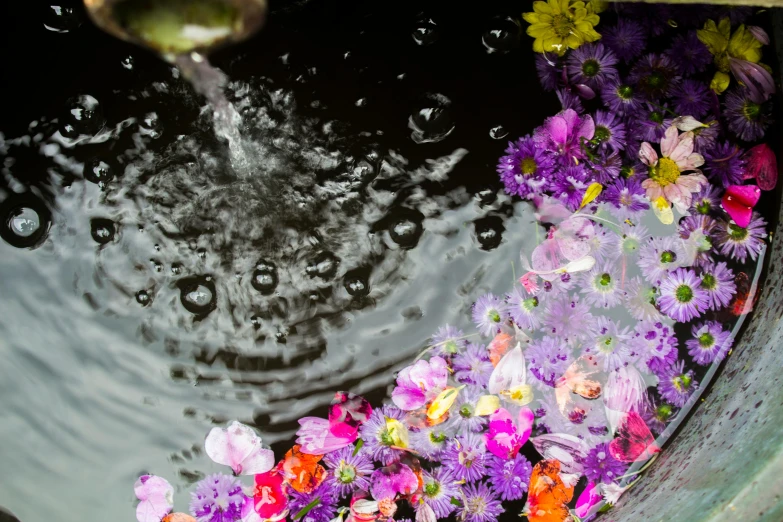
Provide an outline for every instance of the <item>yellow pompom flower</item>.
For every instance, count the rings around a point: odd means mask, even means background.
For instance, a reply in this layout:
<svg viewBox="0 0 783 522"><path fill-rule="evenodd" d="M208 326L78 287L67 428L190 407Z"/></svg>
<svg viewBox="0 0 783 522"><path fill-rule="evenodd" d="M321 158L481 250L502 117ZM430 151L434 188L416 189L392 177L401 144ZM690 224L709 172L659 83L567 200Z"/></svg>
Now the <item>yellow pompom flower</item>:
<svg viewBox="0 0 783 522"><path fill-rule="evenodd" d="M594 42L602 36L593 29L599 22L599 16L595 13L593 3L589 2L568 0L548 0L546 1L534 1L533 6L533 12L523 13L524 20L531 24L527 30L527 34L535 39L533 45L533 50L540 53L551 52L561 56L569 49L575 49L587 42Z"/></svg>
<svg viewBox="0 0 783 522"><path fill-rule="evenodd" d="M705 22L704 28L697 31L697 36L714 57L714 63L717 69L710 86L712 90L719 94L725 91L730 83L730 58L745 60L752 63L758 63L762 56L761 48L763 44L749 31L741 24L731 35L731 24L729 18L722 18L717 25L712 19Z"/></svg>

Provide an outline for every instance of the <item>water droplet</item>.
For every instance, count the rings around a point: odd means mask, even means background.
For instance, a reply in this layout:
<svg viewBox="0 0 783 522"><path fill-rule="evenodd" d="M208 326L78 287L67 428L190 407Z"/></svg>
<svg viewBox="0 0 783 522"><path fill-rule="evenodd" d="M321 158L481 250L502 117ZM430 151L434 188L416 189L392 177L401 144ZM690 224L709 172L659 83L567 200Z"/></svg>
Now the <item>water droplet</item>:
<svg viewBox="0 0 783 522"><path fill-rule="evenodd" d="M12 246L19 248L35 248L41 244L46 237L51 223L51 214L42 201L29 194L14 194L3 202L0 206L0 237Z"/></svg>
<svg viewBox="0 0 783 522"><path fill-rule="evenodd" d="M499 125L490 129L489 134L492 139L497 139L497 140L505 138L508 134L508 132L503 126Z"/></svg>
<svg viewBox="0 0 783 522"><path fill-rule="evenodd" d="M479 202L482 206L490 205L497 200L497 192L494 188L490 187L485 187L476 192L476 197Z"/></svg>
<svg viewBox="0 0 783 522"><path fill-rule="evenodd" d="M183 265L179 263L173 263L171 266L171 271L173 275L179 275L182 273L183 269Z"/></svg>
<svg viewBox="0 0 783 522"><path fill-rule="evenodd" d="M363 107L367 105L367 98L358 98L360 99L356 100L355 105L358 107Z"/></svg>
<svg viewBox="0 0 783 522"><path fill-rule="evenodd" d="M251 316L250 321L254 329L258 330L262 326L263 320L260 316L256 315L252 315L254 316Z"/></svg>
<svg viewBox="0 0 783 522"><path fill-rule="evenodd" d="M343 283L346 290L351 296L358 297L364 297L370 293L369 277L371 268L361 267L356 269L351 270L346 273L343 279Z"/></svg>
<svg viewBox="0 0 783 522"><path fill-rule="evenodd" d="M496 248L500 245L502 238L502 234L505 229L502 222L502 219L496 216L487 216L487 217L479 219L474 222L474 226L476 238L482 250L492 250Z"/></svg>
<svg viewBox="0 0 783 522"><path fill-rule="evenodd" d="M451 102L448 98L440 94L431 94L426 96L421 108L409 117L408 127L412 130L411 137L415 143L422 143L439 142L446 138L453 131L455 127L450 111Z"/></svg>
<svg viewBox="0 0 783 522"><path fill-rule="evenodd" d="M66 103L66 107L61 120L60 133L67 138L75 138L81 136L92 136L98 133L104 125L104 120L102 111L98 100L89 95L81 95L69 99Z"/></svg>
<svg viewBox="0 0 783 522"><path fill-rule="evenodd" d="M11 231L19 237L28 238L36 232L40 227L40 218L36 212L30 208L22 207L17 212L11 219L10 225Z"/></svg>
<svg viewBox="0 0 783 522"><path fill-rule="evenodd" d="M200 318L206 317L216 306L216 288L211 276L195 276L182 279L176 283L180 290L180 300L184 308Z"/></svg>
<svg viewBox="0 0 783 522"><path fill-rule="evenodd" d="M105 184L112 180L114 176L113 171L109 164L98 158L92 158L85 162L83 169L83 176L86 180L95 184Z"/></svg>
<svg viewBox="0 0 783 522"><path fill-rule="evenodd" d="M413 248L417 245L423 231L422 223L424 216L415 211L407 209L401 209L394 214L390 219L389 232L391 239L398 245L407 249Z"/></svg>
<svg viewBox="0 0 783 522"><path fill-rule="evenodd" d="M432 19L424 17L418 20L414 27L411 35L415 43L421 46L427 46L437 41L440 35L440 31L436 23Z"/></svg>
<svg viewBox="0 0 783 522"><path fill-rule="evenodd" d="M146 290L140 290L140 291L136 293L135 297L137 302L143 306L147 306L151 302L151 298L149 294Z"/></svg>
<svg viewBox="0 0 783 522"><path fill-rule="evenodd" d="M258 291L265 295L269 295L273 293L279 281L278 278L277 270L274 264L263 260L258 262L252 276L251 285Z"/></svg>
<svg viewBox="0 0 783 522"><path fill-rule="evenodd" d="M143 133L155 139L160 137L162 134L162 126L158 115L154 111L146 114L140 123L140 127Z"/></svg>
<svg viewBox="0 0 783 522"><path fill-rule="evenodd" d="M115 223L109 219L99 218L95 218L91 220L91 235L95 242L102 245L107 244L114 240L116 229Z"/></svg>
<svg viewBox="0 0 783 522"><path fill-rule="evenodd" d="M44 8L43 25L48 30L57 33L67 33L79 27L82 23L82 18L78 12L72 7L57 5L51 5Z"/></svg>
<svg viewBox="0 0 783 522"><path fill-rule="evenodd" d="M200 259L205 260L207 256L207 252L206 249L202 248L199 248L197 251L197 255Z"/></svg>
<svg viewBox="0 0 783 522"><path fill-rule="evenodd" d="M133 70L134 66L134 59L132 55L127 56L121 60L121 65L124 69L129 70Z"/></svg>
<svg viewBox="0 0 783 522"><path fill-rule="evenodd" d="M482 42L489 54L498 53L503 54L512 50L520 44L521 30L519 22L515 19L511 17L496 17L491 20L482 36Z"/></svg>
<svg viewBox="0 0 783 522"><path fill-rule="evenodd" d="M307 274L311 277L315 277L317 276L323 279L328 279L334 276L341 261L333 253L326 251L320 253L306 269Z"/></svg>
<svg viewBox="0 0 783 522"><path fill-rule="evenodd" d="M163 265L160 261L153 259L150 260L154 270L159 273L163 271Z"/></svg>

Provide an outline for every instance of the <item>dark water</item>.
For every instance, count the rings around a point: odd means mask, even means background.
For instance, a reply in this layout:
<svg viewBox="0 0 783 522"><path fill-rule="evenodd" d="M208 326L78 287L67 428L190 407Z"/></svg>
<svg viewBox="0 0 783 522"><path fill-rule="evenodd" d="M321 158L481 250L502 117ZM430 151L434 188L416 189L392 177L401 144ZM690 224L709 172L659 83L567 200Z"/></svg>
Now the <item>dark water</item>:
<svg viewBox="0 0 783 522"><path fill-rule="evenodd" d="M266 32L237 48L218 53L212 61L230 76L229 97L241 116L242 147L251 169L233 169L227 143L214 138L209 110L172 68L143 51L109 38L84 21L77 3L72 15L41 2L4 2L3 50L0 195L4 211L19 205L36 210L17 223L30 244L41 234L41 245L32 250L0 242L0 445L0 503L24 520L133 520L133 480L144 471L166 476L182 489L216 467L198 450L209 427L235 418L255 426L278 452L288 443L302 415L323 415L334 390L349 389L379 402L386 395L397 369L409 363L440 324L469 325L469 305L485 291L504 292L520 272L518 252L536 244L532 213L503 195L493 167L509 139L529 132L559 108L554 94L542 95L526 40L520 48L517 27L504 17L520 15L518 2L480 3L469 9L413 1L374 5L344 0L274 5Z"/></svg>

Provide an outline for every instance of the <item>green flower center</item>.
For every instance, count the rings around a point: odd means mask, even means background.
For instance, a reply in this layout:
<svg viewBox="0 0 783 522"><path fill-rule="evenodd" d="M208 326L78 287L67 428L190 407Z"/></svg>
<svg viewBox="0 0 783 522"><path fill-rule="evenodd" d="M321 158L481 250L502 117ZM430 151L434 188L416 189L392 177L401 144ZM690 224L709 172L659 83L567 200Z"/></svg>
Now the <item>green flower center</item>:
<svg viewBox="0 0 783 522"><path fill-rule="evenodd" d="M671 405L667 404L662 404L656 408L655 416L658 421L664 422L670 418L673 412Z"/></svg>
<svg viewBox="0 0 783 522"><path fill-rule="evenodd" d="M664 120L664 117L662 113L657 111L650 112L649 119L652 121L658 124L662 124Z"/></svg>
<svg viewBox="0 0 783 522"><path fill-rule="evenodd" d="M380 430L378 438L381 444L387 446L393 446L395 442L394 443L394 439L388 429L384 428Z"/></svg>
<svg viewBox="0 0 783 522"><path fill-rule="evenodd" d="M617 94L621 99L626 100L630 100L633 96L633 92L634 92L632 87L628 85L622 85L617 88Z"/></svg>
<svg viewBox="0 0 783 522"><path fill-rule="evenodd" d="M439 433L431 432L429 436L431 441L432 442L437 444L445 442L446 438L446 434L444 433Z"/></svg>
<svg viewBox="0 0 783 522"><path fill-rule="evenodd" d="M631 254L636 252L640 248L639 242L637 238L624 236L622 244L622 249L623 253L627 254Z"/></svg>
<svg viewBox="0 0 783 522"><path fill-rule="evenodd" d="M610 285L612 280L610 274L606 273L602 273L604 274L601 274L598 281L600 285L605 287Z"/></svg>
<svg viewBox="0 0 783 522"><path fill-rule="evenodd" d="M669 264L675 262L677 258L676 254L672 251L667 250L667 251L662 252L660 257L661 263Z"/></svg>
<svg viewBox="0 0 783 522"><path fill-rule="evenodd" d="M687 303L691 301L694 295L693 289L688 285L683 284L679 285L675 291L675 296L679 303Z"/></svg>
<svg viewBox="0 0 783 522"><path fill-rule="evenodd" d="M444 349L447 353L456 354L458 351L458 347L455 341L451 340L448 340L444 345Z"/></svg>
<svg viewBox="0 0 783 522"><path fill-rule="evenodd" d="M424 485L423 491L425 495L429 497L433 497L437 495L440 491L440 486L438 482L429 482Z"/></svg>
<svg viewBox="0 0 783 522"><path fill-rule="evenodd" d="M754 120L758 119L761 113L761 105L748 100L743 104L743 113L747 120Z"/></svg>
<svg viewBox="0 0 783 522"><path fill-rule="evenodd" d="M472 417L473 413L473 411L472 407L468 404L465 404L461 406L459 410L459 414L464 418L468 418Z"/></svg>
<svg viewBox="0 0 783 522"><path fill-rule="evenodd" d="M680 174L679 166L671 159L664 157L659 159L657 164L650 169L650 177L658 184L663 187L675 182L679 178Z"/></svg>
<svg viewBox="0 0 783 522"><path fill-rule="evenodd" d="M539 301L537 297L532 297L526 299L522 301L522 308L528 312L532 312L535 308L539 306Z"/></svg>
<svg viewBox="0 0 783 522"><path fill-rule="evenodd" d="M664 86L666 80L663 74L658 71L654 71L656 72L651 73L647 80L647 85L654 89L658 89Z"/></svg>
<svg viewBox="0 0 783 522"><path fill-rule="evenodd" d="M705 215L709 213L711 209L711 206L709 202L705 200L702 201L698 203L697 203L695 208L698 213L703 214Z"/></svg>
<svg viewBox="0 0 783 522"><path fill-rule="evenodd" d="M588 59L583 63L582 68L583 75L589 78L591 78L595 76L599 73L600 69L600 65L596 60L592 59Z"/></svg>
<svg viewBox="0 0 783 522"><path fill-rule="evenodd" d="M604 142L610 139L612 135L610 130L604 126L596 126L593 139L598 142Z"/></svg>
<svg viewBox="0 0 783 522"><path fill-rule="evenodd" d="M537 164L532 157L528 157L523 159L520 163L520 169L521 173L525 176L529 176L535 174L537 170Z"/></svg>
<svg viewBox="0 0 783 522"><path fill-rule="evenodd" d="M707 290L711 290L717 287L717 282L715 276L711 274L705 273L701 275L702 287Z"/></svg>
<svg viewBox="0 0 783 522"><path fill-rule="evenodd" d="M492 309L488 311L487 316L491 321L496 323L500 322L501 318L500 314L497 310L493 309Z"/></svg>
<svg viewBox="0 0 783 522"><path fill-rule="evenodd" d="M346 484L352 484L356 477L356 471L355 467L350 465L346 465L344 461L341 461L340 466L337 473L337 478L341 483Z"/></svg>
<svg viewBox="0 0 783 522"><path fill-rule="evenodd" d="M635 171L633 167L627 166L623 166L620 171L620 175L626 179L632 177L635 173Z"/></svg>
<svg viewBox="0 0 783 522"><path fill-rule="evenodd" d="M737 241L742 241L748 237L748 233L747 229L742 228L734 224L728 224L728 230L729 234L732 240Z"/></svg>
<svg viewBox="0 0 783 522"><path fill-rule="evenodd" d="M698 337L698 340L701 347L706 348L713 347L715 340L714 336L709 333L710 332L705 332Z"/></svg>
<svg viewBox="0 0 783 522"><path fill-rule="evenodd" d="M673 378L672 383L675 388L679 391L683 391L688 389L691 384L692 379L689 375L685 374L681 374Z"/></svg>
<svg viewBox="0 0 783 522"><path fill-rule="evenodd" d="M552 22L552 27L557 35L561 38L566 38L574 32L575 27L573 21L566 15L564 14L554 15Z"/></svg>

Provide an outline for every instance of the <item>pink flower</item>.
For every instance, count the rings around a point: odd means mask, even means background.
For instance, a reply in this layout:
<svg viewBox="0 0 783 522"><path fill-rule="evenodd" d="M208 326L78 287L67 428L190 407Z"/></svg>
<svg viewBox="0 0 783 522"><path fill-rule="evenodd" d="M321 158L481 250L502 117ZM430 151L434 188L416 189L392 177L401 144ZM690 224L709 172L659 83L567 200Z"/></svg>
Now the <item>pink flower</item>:
<svg viewBox="0 0 783 522"><path fill-rule="evenodd" d="M380 502L387 499L394 499L399 495L407 496L412 494L419 488L418 478L411 468L404 464L397 462L376 470L371 474L371 481L370 492L373 498Z"/></svg>
<svg viewBox="0 0 783 522"><path fill-rule="evenodd" d="M237 421L233 421L226 429L212 428L205 441L205 450L208 456L215 462L219 464L230 466L236 475L253 475L269 471L275 464L274 454L271 450L262 448L261 439L252 428Z"/></svg>
<svg viewBox="0 0 783 522"><path fill-rule="evenodd" d="M521 447L530 437L534 420L534 413L527 407L522 407L515 424L510 414L506 409L500 408L489 417L489 431L484 435L488 450L499 458L509 459L515 458Z"/></svg>
<svg viewBox="0 0 783 522"><path fill-rule="evenodd" d="M574 511L576 515L583 519L586 516L591 508L602 501L601 488L597 487L595 483L590 482L578 498Z"/></svg>
<svg viewBox="0 0 783 522"><path fill-rule="evenodd" d="M746 173L746 178L751 179L756 179L758 187L762 190L769 191L774 189L777 183L778 173L776 157L774 152L765 142L752 148L744 155L747 162Z"/></svg>
<svg viewBox="0 0 783 522"><path fill-rule="evenodd" d="M329 423L332 434L338 437L345 438L355 437L358 432L359 427L369 418L372 412L372 408L368 401L360 396L349 392L337 391L332 402L329 411Z"/></svg>
<svg viewBox="0 0 783 522"><path fill-rule="evenodd" d="M158 522L172 510L173 504L173 488L166 479L153 475L141 475L134 485L134 491L136 496L140 501L137 507L136 514L138 522Z"/></svg>
<svg viewBox="0 0 783 522"><path fill-rule="evenodd" d="M592 117L588 115L581 117L572 109L567 109L560 113L547 119L543 126L543 132L536 137L536 141L546 149L556 154L563 165L573 165L584 156L581 147L582 138L589 140L593 138L595 130L595 125Z"/></svg>
<svg viewBox="0 0 783 522"><path fill-rule="evenodd" d="M283 475L273 471L255 475L254 479L253 500L253 509L259 516L263 520L271 519L280 514L287 507L288 499L283 483L284 479Z"/></svg>
<svg viewBox="0 0 783 522"><path fill-rule="evenodd" d="M396 406L407 411L418 409L437 396L447 384L448 376L448 364L442 357L436 356L427 361L421 359L414 364L401 370L397 378L397 385L392 393L392 399Z"/></svg>
<svg viewBox="0 0 783 522"><path fill-rule="evenodd" d="M705 162L702 155L694 152L694 136L691 131L679 134L676 127L671 126L666 131L660 145L662 154L660 158L649 143L643 142L640 149L639 156L642 161L650 167L649 172L650 177L642 182L642 187L646 189L646 193L651 202L655 203L662 199L666 202L674 205L680 213L685 213L691 205L692 193L698 192L703 186L707 185L707 180L698 168ZM684 175L680 173L694 170L694 174Z"/></svg>
<svg viewBox="0 0 783 522"><path fill-rule="evenodd" d="M304 453L312 455L322 455L341 448L353 443L358 437L358 429L346 436L341 436L335 435L331 429L330 422L325 419L314 417L304 417L298 420L301 427L297 432L297 438L296 443L300 445L300 450Z"/></svg>

